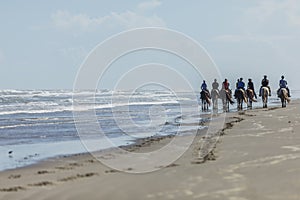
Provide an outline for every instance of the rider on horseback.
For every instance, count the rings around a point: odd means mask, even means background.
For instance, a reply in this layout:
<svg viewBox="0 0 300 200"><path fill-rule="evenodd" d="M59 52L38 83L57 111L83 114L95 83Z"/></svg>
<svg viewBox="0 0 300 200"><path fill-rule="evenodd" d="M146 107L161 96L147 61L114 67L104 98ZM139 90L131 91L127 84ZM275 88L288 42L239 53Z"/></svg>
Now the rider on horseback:
<svg viewBox="0 0 300 200"><path fill-rule="evenodd" d="M245 83L243 82L243 78L239 78L241 79L238 79L238 81L236 85L237 87L235 91L235 96L234 94L235 98L237 95L236 94L239 89L241 89L245 92L243 93L246 94L245 91Z"/></svg>
<svg viewBox="0 0 300 200"><path fill-rule="evenodd" d="M286 89L288 93L288 97L292 97L290 95L290 91L288 87L287 86L287 82L288 81L284 80L284 76L282 74L281 79L279 82L279 87L281 87L277 90L278 98L279 96L279 92L281 88L285 88Z"/></svg>
<svg viewBox="0 0 300 200"><path fill-rule="evenodd" d="M229 91L230 90L229 87L230 85L227 79L226 78L222 84L222 89L225 89L223 90Z"/></svg>
<svg viewBox="0 0 300 200"><path fill-rule="evenodd" d="M219 88L219 82L218 84L217 79L214 79L214 82L212 84L212 89L215 89L219 91L218 86Z"/></svg>
<svg viewBox="0 0 300 200"><path fill-rule="evenodd" d="M267 79L267 75L264 75L264 78L262 80L260 89L259 94L260 97L262 94L261 95L262 87L267 87L269 90L269 96L271 96L271 89L269 85L269 80Z"/></svg>
<svg viewBox="0 0 300 200"><path fill-rule="evenodd" d="M251 89L253 92L256 99L257 99L257 97L254 87L254 83L253 83L251 78L248 79L247 89Z"/></svg>
<svg viewBox="0 0 300 200"><path fill-rule="evenodd" d="M245 92L245 83L243 82L243 78L238 79L241 81L238 82L238 86L237 89L243 89Z"/></svg>
<svg viewBox="0 0 300 200"><path fill-rule="evenodd" d="M218 90L219 86L219 82L218 84L217 79L214 79L214 82L212 84L212 89L211 94L213 90L217 90L218 94L219 92L219 88Z"/></svg>
<svg viewBox="0 0 300 200"><path fill-rule="evenodd" d="M231 98L231 93L232 93L230 89L229 88L230 85L227 79L226 78L222 84L222 90L223 90L226 92L226 96L227 94L229 98L228 98L230 103L233 104L234 102Z"/></svg>
<svg viewBox="0 0 300 200"><path fill-rule="evenodd" d="M210 94L208 88L207 90L207 85L204 79L203 82L201 86L201 90L207 93L207 94L210 99Z"/></svg>

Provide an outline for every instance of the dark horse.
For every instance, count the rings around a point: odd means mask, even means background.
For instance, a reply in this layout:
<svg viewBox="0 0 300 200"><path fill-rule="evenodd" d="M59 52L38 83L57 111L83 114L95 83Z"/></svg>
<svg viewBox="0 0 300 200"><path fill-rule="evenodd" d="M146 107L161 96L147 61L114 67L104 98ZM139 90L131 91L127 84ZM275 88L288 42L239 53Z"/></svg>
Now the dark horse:
<svg viewBox="0 0 300 200"><path fill-rule="evenodd" d="M202 104L202 111L204 111L208 110L208 105L209 107L211 103L210 101L210 97L208 92L203 90L200 92L200 96Z"/></svg>
<svg viewBox="0 0 300 200"><path fill-rule="evenodd" d="M229 112L229 104L233 104L234 103L231 99L231 91L229 90L222 89L220 92L220 98L222 99L223 109L224 112Z"/></svg>
<svg viewBox="0 0 300 200"><path fill-rule="evenodd" d="M263 104L263 108L267 108L268 98L270 92L268 87L262 87L261 90L262 100Z"/></svg>
<svg viewBox="0 0 300 200"><path fill-rule="evenodd" d="M220 96L219 91L216 89L212 89L211 93L212 105L214 110L217 110L218 108L218 99Z"/></svg>
<svg viewBox="0 0 300 200"><path fill-rule="evenodd" d="M238 110L242 110L243 108L243 102L247 103L247 100L245 92L243 89L237 89L235 95L236 100L237 98L237 106Z"/></svg>
<svg viewBox="0 0 300 200"><path fill-rule="evenodd" d="M281 100L282 104L282 107L286 107L287 101L288 103L290 102L290 98L288 97L288 93L287 89L283 88L282 88L278 91L278 95Z"/></svg>
<svg viewBox="0 0 300 200"><path fill-rule="evenodd" d="M254 96L254 91L253 90L248 88L246 91L248 100L248 107L251 108L252 108L252 104L253 102L257 102L258 101L254 98L255 94Z"/></svg>

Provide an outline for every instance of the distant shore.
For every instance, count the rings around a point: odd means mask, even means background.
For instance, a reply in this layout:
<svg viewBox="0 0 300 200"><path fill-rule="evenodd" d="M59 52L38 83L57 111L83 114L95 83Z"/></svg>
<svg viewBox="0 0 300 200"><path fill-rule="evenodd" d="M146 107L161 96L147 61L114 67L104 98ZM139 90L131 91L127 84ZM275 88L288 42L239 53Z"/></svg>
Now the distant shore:
<svg viewBox="0 0 300 200"><path fill-rule="evenodd" d="M216 147L203 159L199 158L199 148L205 139L202 134L198 134L188 151L179 159L172 164L155 172L137 175L117 171L104 166L89 154L81 154L47 160L38 164L23 168L5 171L0 173L0 199L123 199L299 199L300 161L300 101L296 100L289 104L287 108L274 107L267 109L257 109L227 114L223 130L219 130L224 136L217 140ZM130 147L129 151L150 151L167 142L173 138L168 137L149 140Z"/></svg>

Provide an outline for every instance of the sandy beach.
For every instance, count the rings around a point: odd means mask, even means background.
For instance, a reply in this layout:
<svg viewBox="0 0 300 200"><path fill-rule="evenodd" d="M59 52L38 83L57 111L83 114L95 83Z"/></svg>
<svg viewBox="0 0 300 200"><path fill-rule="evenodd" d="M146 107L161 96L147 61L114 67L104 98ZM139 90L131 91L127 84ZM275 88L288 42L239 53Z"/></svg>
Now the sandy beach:
<svg viewBox="0 0 300 200"><path fill-rule="evenodd" d="M275 107L267 109L256 109L227 114L224 129L217 131L222 135L211 153L207 156L200 157L199 149L205 140L203 136L198 135L188 150L174 163L166 167L151 173L135 174L120 172L106 167L89 154L85 155L80 154L66 157L49 159L40 163L27 167L0 172L0 199L6 200L19 199L38 200L63 199L81 200L86 199L126 199L130 200L151 199L212 199L249 200L253 199L292 200L300 200L300 139L299 135L300 125L300 101L294 101L285 108ZM150 151L169 142L172 138L162 138L150 139L127 149L136 152ZM107 159L117 159L108 155Z"/></svg>

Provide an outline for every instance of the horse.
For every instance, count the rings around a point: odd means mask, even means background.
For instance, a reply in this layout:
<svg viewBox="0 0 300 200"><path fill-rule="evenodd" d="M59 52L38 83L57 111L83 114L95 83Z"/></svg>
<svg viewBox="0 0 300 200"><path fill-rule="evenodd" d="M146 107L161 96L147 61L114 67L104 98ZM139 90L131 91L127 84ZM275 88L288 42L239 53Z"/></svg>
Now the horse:
<svg viewBox="0 0 300 200"><path fill-rule="evenodd" d="M253 90L248 88L246 91L248 100L248 107L251 108L252 108L252 104L253 102L257 102L256 98L255 100L254 97L255 95Z"/></svg>
<svg viewBox="0 0 300 200"><path fill-rule="evenodd" d="M262 87L261 89L261 93L263 105L263 108L267 108L268 106L267 105L268 101L268 97L270 92L268 87Z"/></svg>
<svg viewBox="0 0 300 200"><path fill-rule="evenodd" d="M222 100L223 107L223 111L225 112L229 112L229 104L233 104L233 101L231 99L231 91L229 90L222 89L220 92L220 96Z"/></svg>
<svg viewBox="0 0 300 200"><path fill-rule="evenodd" d="M237 89L235 95L235 96L237 100L237 108L238 110L242 110L243 108L243 102L247 103L247 99L245 93L246 92L242 89Z"/></svg>
<svg viewBox="0 0 300 200"><path fill-rule="evenodd" d="M208 105L209 107L211 103L210 100L209 93L206 91L202 90L200 93L200 97L202 102L202 111L204 111L208 110Z"/></svg>
<svg viewBox="0 0 300 200"><path fill-rule="evenodd" d="M281 88L278 93L279 98L281 99L282 107L286 107L287 102L290 103L290 98L288 96L288 92L286 88Z"/></svg>
<svg viewBox="0 0 300 200"><path fill-rule="evenodd" d="M214 110L217 110L218 108L218 99L220 96L219 91L216 89L212 89L211 92L212 105Z"/></svg>

